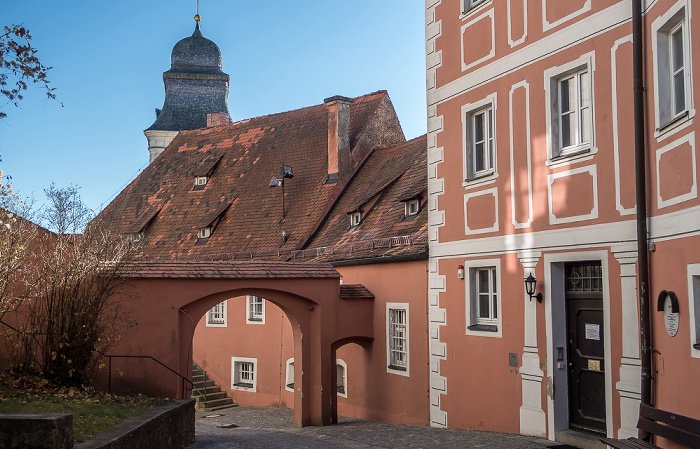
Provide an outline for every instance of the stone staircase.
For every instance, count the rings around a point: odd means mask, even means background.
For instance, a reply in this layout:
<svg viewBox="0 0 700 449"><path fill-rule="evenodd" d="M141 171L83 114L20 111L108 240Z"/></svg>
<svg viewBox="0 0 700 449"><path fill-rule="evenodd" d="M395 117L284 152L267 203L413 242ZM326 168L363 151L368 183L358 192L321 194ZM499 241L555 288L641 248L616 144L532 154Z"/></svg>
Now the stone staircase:
<svg viewBox="0 0 700 449"><path fill-rule="evenodd" d="M193 380L194 388L192 392L192 398L196 399L196 410L199 411L209 412L237 406L238 404L234 403L232 398L228 397L226 392L221 390L221 388L214 383L214 381L209 379L206 372L199 366L193 362Z"/></svg>

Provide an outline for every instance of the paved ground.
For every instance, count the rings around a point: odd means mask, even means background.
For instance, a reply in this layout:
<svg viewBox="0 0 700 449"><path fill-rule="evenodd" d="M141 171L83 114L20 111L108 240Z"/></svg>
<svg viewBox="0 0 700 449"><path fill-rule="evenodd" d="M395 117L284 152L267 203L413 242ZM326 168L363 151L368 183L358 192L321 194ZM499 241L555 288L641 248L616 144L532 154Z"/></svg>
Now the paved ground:
<svg viewBox="0 0 700 449"><path fill-rule="evenodd" d="M427 426L413 426L361 420L341 417L339 424L325 427L309 427L298 429L293 427L293 413L290 409L235 407L234 408L208 413L196 412L196 442L187 449L252 448L278 449L285 448L398 448L407 449L428 448L543 449L550 446L549 442L515 435L506 435L487 432L450 430L431 428Z"/></svg>

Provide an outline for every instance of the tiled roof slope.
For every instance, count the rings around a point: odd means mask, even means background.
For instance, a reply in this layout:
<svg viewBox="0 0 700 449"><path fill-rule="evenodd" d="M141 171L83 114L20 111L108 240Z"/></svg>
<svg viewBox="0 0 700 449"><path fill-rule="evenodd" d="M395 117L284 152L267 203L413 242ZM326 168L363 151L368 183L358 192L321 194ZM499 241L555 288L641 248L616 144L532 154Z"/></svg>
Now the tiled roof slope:
<svg viewBox="0 0 700 449"><path fill-rule="evenodd" d="M345 192L334 206L323 225L307 246L311 248L317 248L315 257L306 252L305 256L314 260L334 261L397 256L412 254L417 256L427 254L427 208L425 204L427 197L427 141L425 135L395 147L375 150L357 173ZM420 199L421 208L415 218L405 221L405 200ZM350 232L350 219L348 214L358 210L362 211L362 221L355 231Z"/></svg>
<svg viewBox="0 0 700 449"><path fill-rule="evenodd" d="M266 250L271 254L278 249L289 251L299 249L315 231L345 186L349 173L336 184L327 184L327 165L328 113L326 105L322 104L297 110L260 117L221 126L180 132L163 153L151 164L100 213L97 219L111 222L116 232L124 234L145 231L144 239L139 244L141 255L146 258L180 258L246 251L255 252ZM385 90L355 98L350 108L350 144L353 160L363 161L375 146L392 146L406 141L390 100ZM282 187L269 188L271 176L280 177L280 168L283 164L293 167L294 178L286 180L284 186L286 217L282 219ZM219 223L205 245L196 245L198 230L213 223ZM195 177L210 171L210 178L204 190L193 190ZM282 232L286 232L287 240L283 245Z"/></svg>

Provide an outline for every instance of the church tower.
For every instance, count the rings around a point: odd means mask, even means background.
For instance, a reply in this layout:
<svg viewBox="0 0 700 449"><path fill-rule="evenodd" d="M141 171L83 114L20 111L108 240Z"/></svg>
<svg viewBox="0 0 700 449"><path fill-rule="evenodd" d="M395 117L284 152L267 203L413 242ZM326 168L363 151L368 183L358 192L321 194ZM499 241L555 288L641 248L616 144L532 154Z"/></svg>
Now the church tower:
<svg viewBox="0 0 700 449"><path fill-rule="evenodd" d="M220 49L214 42L203 37L199 24L200 16L195 16L196 26L192 36L182 39L174 46L171 56L171 69L164 73L165 99L162 110L156 109L156 120L144 133L148 140L150 157L149 162L153 162L181 130L189 130L207 127L207 115L217 113L225 118L220 121L225 124L228 120L228 109L227 100L229 85L229 76L222 71L222 58Z"/></svg>

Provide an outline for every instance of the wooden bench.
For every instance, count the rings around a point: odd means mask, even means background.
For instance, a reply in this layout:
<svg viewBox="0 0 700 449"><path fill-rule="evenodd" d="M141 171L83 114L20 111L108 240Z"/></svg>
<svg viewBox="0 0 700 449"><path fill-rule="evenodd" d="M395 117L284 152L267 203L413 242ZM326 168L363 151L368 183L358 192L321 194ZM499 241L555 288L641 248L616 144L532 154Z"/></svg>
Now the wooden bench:
<svg viewBox="0 0 700 449"><path fill-rule="evenodd" d="M646 405L641 404L640 407L640 414L637 428L648 433L673 441L694 449L700 449L700 420L669 412ZM605 438L600 438L602 442L616 449L651 449L659 447L637 438L630 438L621 440Z"/></svg>

